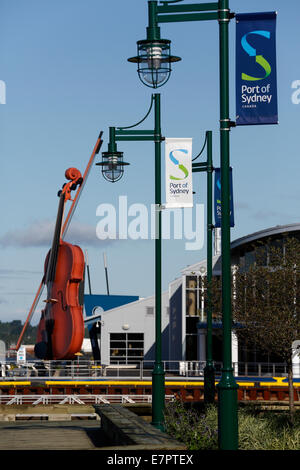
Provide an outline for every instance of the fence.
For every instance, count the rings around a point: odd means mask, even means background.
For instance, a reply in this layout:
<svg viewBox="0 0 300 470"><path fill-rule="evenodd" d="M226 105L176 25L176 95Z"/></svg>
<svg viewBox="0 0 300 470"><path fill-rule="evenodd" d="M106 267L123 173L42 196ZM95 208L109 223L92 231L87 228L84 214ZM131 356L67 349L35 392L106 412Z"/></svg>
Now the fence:
<svg viewBox="0 0 300 470"><path fill-rule="evenodd" d="M0 405L30 405L34 406L39 405L51 405L55 404L64 405L91 405L117 403L123 404L130 403L132 404L137 403L152 403L152 395L107 395L109 394L101 395L94 394L66 395L45 394L43 395L0 395ZM166 395L165 398L166 402L170 401L174 399L174 395Z"/></svg>
<svg viewBox="0 0 300 470"><path fill-rule="evenodd" d="M5 379L11 378L16 379L22 378L24 379L45 378L76 379L105 378L113 377L126 378L151 379L154 361L142 361L129 364L116 363L107 365L94 361L75 360L77 361L34 361L19 363L15 361L2 362L0 366L0 378ZM269 376L287 376L287 366L283 363L260 363L244 362L233 364L234 375L239 377L248 376L256 376L260 377ZM203 377L206 362L194 361L163 361L166 378L177 377ZM214 364L216 376L221 375L222 363L216 361ZM300 377L299 364L294 369L294 377Z"/></svg>

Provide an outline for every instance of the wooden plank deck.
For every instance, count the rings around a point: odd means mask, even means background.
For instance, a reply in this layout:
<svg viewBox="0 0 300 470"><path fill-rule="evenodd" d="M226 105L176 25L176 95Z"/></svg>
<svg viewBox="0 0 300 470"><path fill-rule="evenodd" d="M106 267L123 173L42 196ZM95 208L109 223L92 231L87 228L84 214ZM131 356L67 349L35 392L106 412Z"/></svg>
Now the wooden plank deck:
<svg viewBox="0 0 300 470"><path fill-rule="evenodd" d="M100 427L99 421L93 421L82 420L78 421L62 421L58 422L48 421L20 421L0 422L0 450L95 450L99 450L102 446L109 445Z"/></svg>

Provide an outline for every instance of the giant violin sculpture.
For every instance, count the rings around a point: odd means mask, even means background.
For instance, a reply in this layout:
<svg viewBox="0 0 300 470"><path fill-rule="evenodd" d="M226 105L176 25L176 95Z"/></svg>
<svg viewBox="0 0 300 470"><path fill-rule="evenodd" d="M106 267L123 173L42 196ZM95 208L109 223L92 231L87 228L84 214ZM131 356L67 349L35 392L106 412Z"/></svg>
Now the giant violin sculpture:
<svg viewBox="0 0 300 470"><path fill-rule="evenodd" d="M47 296L45 307L42 311L41 318L38 326L37 341L35 345L35 356L40 359L70 359L74 357L75 353L80 351L84 335L83 307L84 275L85 266L83 253L80 247L63 241L61 237L62 224L65 202L71 198L71 191L81 184L83 179L80 172L75 168L70 168L64 173L68 181L59 192L59 204L52 246L47 255L44 266L44 283L47 287Z"/></svg>
<svg viewBox="0 0 300 470"><path fill-rule="evenodd" d="M78 185L74 199L72 199L72 203L66 216L61 231L61 239L64 239L81 194L88 177L89 173L95 157L99 152L103 142L102 139L103 132L101 131L98 137L92 153L90 157L82 178L83 179L82 183ZM45 276L43 276L32 304L28 314L22 330L18 339L16 346L9 349L18 351L21 345L27 328L31 320L39 301L43 291L45 284ZM69 187L65 188L65 192L70 190L72 185L76 183L71 179ZM41 345L36 347L36 350L41 352ZM41 338L42 334L39 332L39 342L42 342ZM71 199L67 193L67 199ZM80 182L80 176L79 179Z"/></svg>

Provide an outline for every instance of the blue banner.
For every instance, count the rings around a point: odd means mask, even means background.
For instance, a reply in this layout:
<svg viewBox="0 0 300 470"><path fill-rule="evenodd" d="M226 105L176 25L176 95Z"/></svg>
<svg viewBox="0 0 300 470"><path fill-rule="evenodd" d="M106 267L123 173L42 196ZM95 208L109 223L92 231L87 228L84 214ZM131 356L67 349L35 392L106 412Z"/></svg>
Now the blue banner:
<svg viewBox="0 0 300 470"><path fill-rule="evenodd" d="M276 58L276 12L269 12L265 13L239 14L236 15L236 125L278 124L277 83Z"/></svg>
<svg viewBox="0 0 300 470"><path fill-rule="evenodd" d="M215 218L215 227L221 227L221 208L222 204L221 199L221 172L220 168L214 168L215 174L214 196L215 202L214 206ZM234 216L233 195L232 171L230 167L230 227L234 227Z"/></svg>

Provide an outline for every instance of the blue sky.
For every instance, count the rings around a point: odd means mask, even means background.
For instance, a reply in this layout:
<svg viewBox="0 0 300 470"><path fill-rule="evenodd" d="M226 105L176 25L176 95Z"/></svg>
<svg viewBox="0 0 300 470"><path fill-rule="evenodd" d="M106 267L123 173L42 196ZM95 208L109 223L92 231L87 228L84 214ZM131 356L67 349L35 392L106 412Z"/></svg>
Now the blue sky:
<svg viewBox="0 0 300 470"><path fill-rule="evenodd" d="M1 208L0 254L0 321L25 320L43 274L44 259L50 246L52 234L49 228L55 219L58 201L56 195L64 181L64 169L74 166L84 171L100 130L104 131L103 151L107 148L109 126L131 125L143 117L149 107L152 90L142 85L137 76L135 65L128 63L127 58L136 54L136 41L145 38L147 21L147 0L42 0L0 0L0 79L6 83L6 104L0 104ZM233 12L278 11L277 28L277 50L279 126L245 126L231 130L231 164L233 168L235 218L236 226L232 229L231 240L271 226L299 222L300 171L299 144L300 105L292 104L292 82L300 79L299 42L299 27L300 5L298 1L260 0L245 1L231 0L230 7ZM142 203L148 206L154 202L154 143L135 142L117 145L130 165L119 183L111 184L104 180L96 166L92 169L70 227L76 242L89 253L92 287L93 293L106 294L102 252L107 253L110 293L146 296L154 293L154 243L150 240L122 240L100 241L94 236L97 223L96 209L101 202L117 205L119 196L127 194L128 204ZM206 129L213 131L214 164L219 167L219 134L218 23L212 21L161 25L161 36L172 40L172 53L183 58L174 68L169 82L160 90L162 107L162 134L167 137L192 137L195 155L201 149ZM185 240L164 240L163 245L163 289L180 274L181 269L206 257L206 245L199 251L185 251ZM235 20L230 25L231 118L235 120ZM205 204L206 180L204 174L194 174L195 202ZM143 127L152 129L154 120L150 116ZM38 323L40 309L38 309L31 323Z"/></svg>

